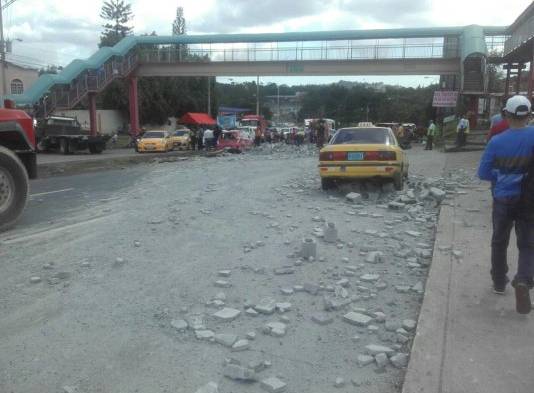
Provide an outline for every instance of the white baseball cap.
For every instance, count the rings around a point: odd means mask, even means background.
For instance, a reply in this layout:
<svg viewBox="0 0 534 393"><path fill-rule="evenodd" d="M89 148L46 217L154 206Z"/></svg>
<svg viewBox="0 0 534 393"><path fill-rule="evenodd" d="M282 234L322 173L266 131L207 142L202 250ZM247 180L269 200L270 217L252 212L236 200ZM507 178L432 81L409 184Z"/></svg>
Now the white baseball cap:
<svg viewBox="0 0 534 393"><path fill-rule="evenodd" d="M519 95L515 95L507 100L504 110L510 114L521 117L526 116L531 113L531 103L525 96Z"/></svg>

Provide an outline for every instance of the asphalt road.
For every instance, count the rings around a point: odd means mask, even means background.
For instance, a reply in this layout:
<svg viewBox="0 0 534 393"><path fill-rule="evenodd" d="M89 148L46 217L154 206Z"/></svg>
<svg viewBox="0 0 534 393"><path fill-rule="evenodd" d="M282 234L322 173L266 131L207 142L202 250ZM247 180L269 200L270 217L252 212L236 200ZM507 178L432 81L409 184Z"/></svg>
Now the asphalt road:
<svg viewBox="0 0 534 393"><path fill-rule="evenodd" d="M211 158L193 157L186 161L135 166L127 169L32 181L31 200L17 228L0 235L0 392L61 392L72 386L80 392L191 392L210 381L218 382L221 392L261 392L261 385L237 383L222 376L224 358L233 357L244 363L254 360L270 360L273 366L259 374L259 379L279 375L288 385L287 392L331 392L336 377L343 377L348 383L341 391L352 391L351 378L363 392L398 392L405 371L389 366L382 372L372 365L360 368L355 360L368 344L398 345L397 352L409 352L409 346L394 344L381 324L374 330L352 326L341 319L347 310L331 311L332 323L321 327L310 320L313 313L323 310L322 297L299 292L285 297L279 290L308 282L329 286L344 277L346 262L357 270L356 277L349 276L349 293L355 295L361 273L376 273L388 284L386 289L364 297L350 307L383 312L392 320L416 319L422 295L397 293L394 286L415 284L425 280L426 269L408 269L393 253L403 247L432 247L436 209L429 208L422 217L429 219L425 225L400 219L402 215L376 206L390 197L391 193L371 192L370 199L356 209L342 199L348 189L323 193L318 184L316 155L279 153ZM273 275L273 268L295 264L295 258L288 258L321 222L313 221L314 216L336 222L341 246L318 241L318 255L326 261L295 265L295 273L283 276ZM170 325L173 319L193 320L198 315L213 332L237 334L242 339L249 331L258 334L246 352L233 352L222 345L197 340L193 331L178 332ZM412 173L439 177L445 163L442 153L410 150ZM291 304L290 312L252 317L244 314L246 304L256 304L266 297ZM225 305L242 311L234 322L219 322L211 315L218 309L206 304L219 292L225 292ZM265 323L282 320L288 325L285 337L277 338L262 334ZM362 263L366 250L383 250L387 263L372 266ZM419 230L419 238L404 235L394 241L388 234ZM219 289L213 282L224 279L233 286ZM232 270L230 278L221 278L216 273L222 269ZM383 238L363 231L371 229L387 234ZM41 277L40 283L30 283L30 277ZM246 245L261 244L244 253Z"/></svg>

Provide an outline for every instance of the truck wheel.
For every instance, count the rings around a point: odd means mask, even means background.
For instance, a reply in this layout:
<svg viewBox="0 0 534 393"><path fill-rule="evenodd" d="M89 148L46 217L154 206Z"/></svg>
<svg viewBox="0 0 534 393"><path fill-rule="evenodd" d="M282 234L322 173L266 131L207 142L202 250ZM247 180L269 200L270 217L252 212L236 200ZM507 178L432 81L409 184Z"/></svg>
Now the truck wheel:
<svg viewBox="0 0 534 393"><path fill-rule="evenodd" d="M24 166L16 155L12 152L4 147L0 146L0 231L6 230L13 225L24 209L29 191L29 182L27 173Z"/></svg>
<svg viewBox="0 0 534 393"><path fill-rule="evenodd" d="M66 155L69 154L69 144L68 140L63 138L63 139L60 140L60 151L61 153Z"/></svg>
<svg viewBox="0 0 534 393"><path fill-rule="evenodd" d="M78 144L77 140L73 139L70 139L68 142L68 150L70 153L74 153L76 152L78 148Z"/></svg>
<svg viewBox="0 0 534 393"><path fill-rule="evenodd" d="M89 144L89 150L91 154L101 154L103 150L103 148L101 145L97 144Z"/></svg>

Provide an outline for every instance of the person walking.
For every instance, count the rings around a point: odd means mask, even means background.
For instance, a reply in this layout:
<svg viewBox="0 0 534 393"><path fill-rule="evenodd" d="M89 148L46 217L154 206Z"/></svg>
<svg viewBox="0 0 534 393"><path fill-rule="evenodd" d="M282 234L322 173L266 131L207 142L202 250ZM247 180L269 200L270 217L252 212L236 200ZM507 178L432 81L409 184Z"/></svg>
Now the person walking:
<svg viewBox="0 0 534 393"><path fill-rule="evenodd" d="M530 291L533 287L534 263L534 214L532 202L526 204L525 200L534 200L534 196L527 193L532 189L532 185L525 185L525 180L532 182L532 173L528 173L534 159L534 127L527 126L531 111L531 102L524 96L516 95L508 100L505 107L505 115L509 122L510 128L506 131L493 137L489 142L482 156L478 171L479 179L492 182L493 208L492 216L493 226L493 233L491 243L491 274L494 292L498 294L504 294L508 278L507 250L512 227L515 226L519 256L517 272L512 282L515 292L517 313L528 314L531 310Z"/></svg>
<svg viewBox="0 0 534 393"><path fill-rule="evenodd" d="M204 131L203 127L199 127L197 130L197 146L199 151L201 151L203 149Z"/></svg>
<svg viewBox="0 0 534 393"><path fill-rule="evenodd" d="M457 138L456 143L457 147L462 148L460 147L466 146L465 145L467 141L467 135L469 132L469 128L470 126L469 121L463 113L459 122L458 121L457 130Z"/></svg>
<svg viewBox="0 0 534 393"><path fill-rule="evenodd" d="M190 147L192 151L195 151L197 147L197 130L196 128L192 128L190 132Z"/></svg>
<svg viewBox="0 0 534 393"><path fill-rule="evenodd" d="M324 147L325 139L325 135L326 131L325 122L323 119L320 119L318 123L317 130L316 146L320 149Z"/></svg>
<svg viewBox="0 0 534 393"><path fill-rule="evenodd" d="M259 147L261 142L261 130L259 126L255 129L254 143L256 147Z"/></svg>
<svg viewBox="0 0 534 393"><path fill-rule="evenodd" d="M494 136L499 134L509 129L509 125L508 121L505 116L503 108L500 115L500 119L495 116L492 119L491 127L487 137L487 141L491 140Z"/></svg>
<svg viewBox="0 0 534 393"><path fill-rule="evenodd" d="M436 134L436 126L433 120L430 120L430 122L429 126L427 130L426 139L426 145L425 150L433 150L433 141Z"/></svg>
<svg viewBox="0 0 534 393"><path fill-rule="evenodd" d="M206 150L210 150L214 148L214 132L210 129L208 128L204 131L203 136L203 143L205 147Z"/></svg>

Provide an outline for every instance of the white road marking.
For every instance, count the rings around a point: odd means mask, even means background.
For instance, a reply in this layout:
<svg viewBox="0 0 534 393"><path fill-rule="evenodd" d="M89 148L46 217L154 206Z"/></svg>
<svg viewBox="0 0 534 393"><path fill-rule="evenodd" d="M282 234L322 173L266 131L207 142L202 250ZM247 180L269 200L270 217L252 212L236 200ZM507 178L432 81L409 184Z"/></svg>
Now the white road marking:
<svg viewBox="0 0 534 393"><path fill-rule="evenodd" d="M30 195L30 198L40 197L41 196L53 194L65 192L68 192L74 190L74 188L68 188L66 189L58 190L54 191L39 193Z"/></svg>

